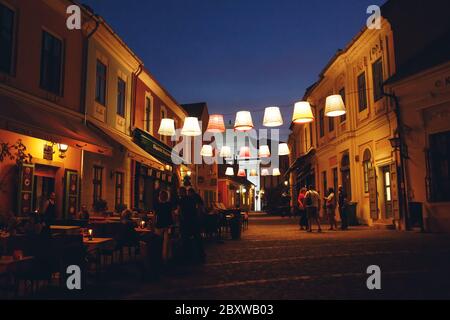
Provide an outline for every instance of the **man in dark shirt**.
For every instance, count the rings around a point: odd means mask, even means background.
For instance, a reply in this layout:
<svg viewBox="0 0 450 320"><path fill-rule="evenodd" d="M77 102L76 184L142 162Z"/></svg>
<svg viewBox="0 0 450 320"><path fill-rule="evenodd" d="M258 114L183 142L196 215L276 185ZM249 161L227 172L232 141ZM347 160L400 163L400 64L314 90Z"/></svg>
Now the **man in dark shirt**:
<svg viewBox="0 0 450 320"><path fill-rule="evenodd" d="M341 221L341 229L344 230L348 229L348 220L346 208L347 202L347 195L342 186L340 185L338 189L338 204L339 208L338 208Z"/></svg>

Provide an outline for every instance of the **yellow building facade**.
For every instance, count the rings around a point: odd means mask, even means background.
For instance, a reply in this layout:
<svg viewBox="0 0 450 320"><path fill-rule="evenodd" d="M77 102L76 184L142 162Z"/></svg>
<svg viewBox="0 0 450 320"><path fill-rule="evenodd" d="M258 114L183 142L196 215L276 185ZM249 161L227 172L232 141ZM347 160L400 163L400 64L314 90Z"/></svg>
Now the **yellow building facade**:
<svg viewBox="0 0 450 320"><path fill-rule="evenodd" d="M395 65L392 30L387 20L382 19L381 30L363 29L344 50L339 50L322 72L319 81L307 89L304 97L312 106L315 119L311 124L293 124L289 142L292 152L291 161L300 158L310 158L307 163L300 161L299 166L311 166L301 177L291 171L291 183L295 197L298 193L298 189L307 184L313 184L323 197L330 187L337 189L339 185L343 186L351 201L356 203L356 218L361 223L371 225L376 224L401 227L401 219L399 207L398 168L398 160L389 140L396 134L397 120L391 99L383 95L383 82L395 73ZM325 103L327 96L340 93L344 101L347 112L345 116L333 118L325 116Z"/></svg>

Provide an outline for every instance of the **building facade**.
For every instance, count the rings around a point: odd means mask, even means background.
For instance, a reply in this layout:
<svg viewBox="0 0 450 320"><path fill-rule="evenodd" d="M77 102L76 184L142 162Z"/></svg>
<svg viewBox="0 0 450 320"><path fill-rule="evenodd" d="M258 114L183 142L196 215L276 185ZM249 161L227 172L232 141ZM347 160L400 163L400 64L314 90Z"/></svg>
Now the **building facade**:
<svg viewBox="0 0 450 320"><path fill-rule="evenodd" d="M356 214L359 221L366 224L401 225L399 202L398 173L399 162L389 140L395 136L397 125L397 119L391 99L383 94L383 82L395 73L395 64L392 29L386 18L381 20L381 30L363 29L344 50L339 50L320 75L320 79L312 86L307 89L304 97L312 106L315 119L313 123L301 125L293 124L293 134L290 140L291 148L298 157L297 166L292 178L294 195L298 194L299 188L313 184L323 197L330 187L337 188L342 185L350 201L356 203ZM347 113L343 116L335 118L325 116L325 103L326 97L333 94L340 94L344 101Z"/></svg>
<svg viewBox="0 0 450 320"><path fill-rule="evenodd" d="M82 31L72 32L66 28L60 28L66 24L66 7L73 3L64 0L52 1L29 1L1 0L0 5L0 124L0 138L2 145L2 154L0 164L1 187L0 198L0 213L12 211L19 215L42 211L43 204L51 193L55 191L58 218L67 217L76 213L79 205L80 180L83 169L83 155L100 154L111 154L112 150L109 144L96 133L85 126L81 112L81 96L83 79L80 67L83 63L83 51L85 35ZM90 19L84 14L83 19Z"/></svg>

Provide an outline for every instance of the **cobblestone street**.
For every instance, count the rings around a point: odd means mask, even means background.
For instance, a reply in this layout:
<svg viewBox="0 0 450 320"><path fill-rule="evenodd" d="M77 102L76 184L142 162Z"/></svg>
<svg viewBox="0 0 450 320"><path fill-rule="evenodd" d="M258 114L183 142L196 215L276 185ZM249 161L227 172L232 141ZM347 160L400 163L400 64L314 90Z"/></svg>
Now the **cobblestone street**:
<svg viewBox="0 0 450 320"><path fill-rule="evenodd" d="M365 227L354 227L348 231L328 231L325 225L323 233L308 233L299 230L296 219L253 215L250 219L250 226L240 241L227 240L224 244L208 244L207 249L207 261L205 265L187 268L176 268L166 273L158 283L142 284L132 270L124 270L120 276L106 281L107 287L97 288L95 298L148 299L345 299L450 298L450 236L443 234L423 234L415 232L403 232L387 230L376 230ZM366 286L366 267L376 264L380 266L382 274L382 290L369 291Z"/></svg>

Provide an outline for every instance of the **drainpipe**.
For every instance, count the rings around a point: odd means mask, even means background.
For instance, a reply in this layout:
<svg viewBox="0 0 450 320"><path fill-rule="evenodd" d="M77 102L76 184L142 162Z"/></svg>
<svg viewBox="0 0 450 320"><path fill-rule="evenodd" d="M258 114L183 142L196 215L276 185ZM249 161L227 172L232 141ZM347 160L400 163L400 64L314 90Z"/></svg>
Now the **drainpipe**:
<svg viewBox="0 0 450 320"><path fill-rule="evenodd" d="M83 40L82 68L81 83L81 92L80 99L81 99L80 103L81 109L80 111L84 114L83 118L83 122L86 127L87 125L87 117L86 96L86 92L87 76L88 54L89 44L89 40L98 29L99 27L99 21L95 15L91 14L90 17L91 19L95 20L95 24L96 24L94 28ZM81 148L80 171L80 183L81 185L84 178L84 156L85 150ZM78 204L80 207L81 197L81 192L82 188L80 188L80 193L78 199Z"/></svg>
<svg viewBox="0 0 450 320"><path fill-rule="evenodd" d="M401 116L400 104L398 98L395 94L386 93L384 89L385 82L383 83L382 88L383 95L392 99L393 99L395 106L394 110L396 117L397 127L397 131L400 144L399 143L400 164L397 163L397 156L396 158L396 162L400 169L400 173L397 173L397 177L398 185L400 185L401 196L399 200L400 200L400 207L403 211L403 218L404 226L405 230L409 230L409 214L407 189L405 176L406 172L405 146L403 124Z"/></svg>

